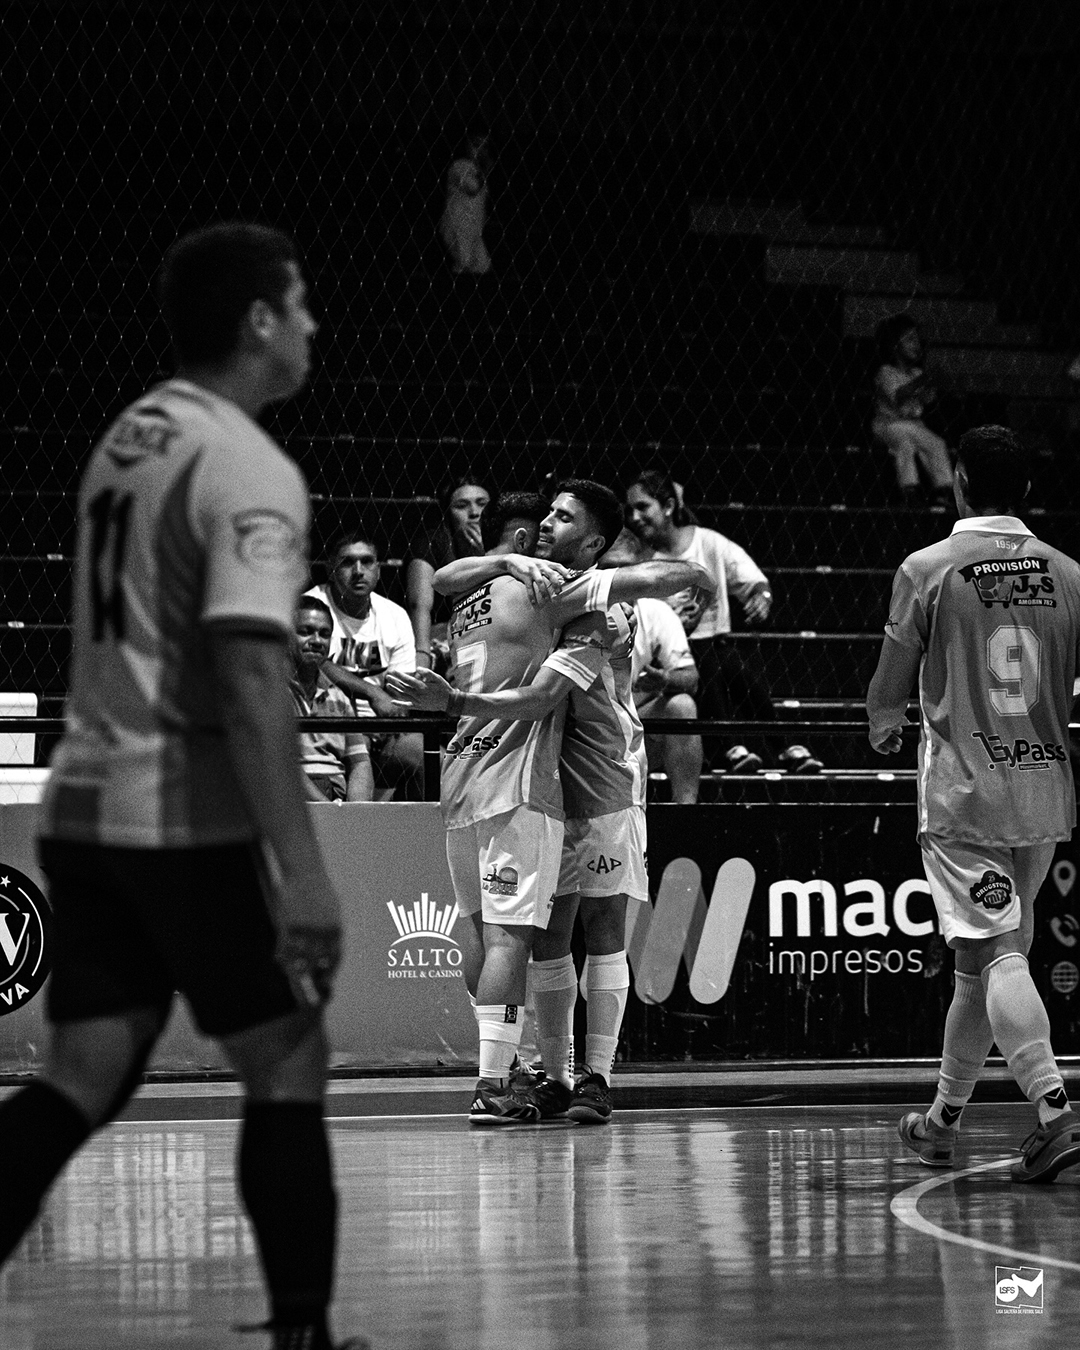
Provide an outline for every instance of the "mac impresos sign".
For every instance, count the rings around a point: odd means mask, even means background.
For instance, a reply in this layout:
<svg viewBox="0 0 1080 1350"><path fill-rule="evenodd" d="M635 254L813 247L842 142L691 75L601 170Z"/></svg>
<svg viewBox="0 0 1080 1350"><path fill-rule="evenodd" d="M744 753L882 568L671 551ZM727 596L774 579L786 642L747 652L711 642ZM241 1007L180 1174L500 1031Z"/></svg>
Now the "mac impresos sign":
<svg viewBox="0 0 1080 1350"><path fill-rule="evenodd" d="M937 1056L951 992L953 961L939 930L915 837L915 808L883 806L655 807L649 812L649 869L653 906L637 908L629 944L634 993L626 1026L632 1058L852 1058ZM1031 968L1046 996L1061 1053L1073 1052L1080 1023L1080 925L1074 917L1076 866L1072 844L1061 846L1039 901Z"/></svg>

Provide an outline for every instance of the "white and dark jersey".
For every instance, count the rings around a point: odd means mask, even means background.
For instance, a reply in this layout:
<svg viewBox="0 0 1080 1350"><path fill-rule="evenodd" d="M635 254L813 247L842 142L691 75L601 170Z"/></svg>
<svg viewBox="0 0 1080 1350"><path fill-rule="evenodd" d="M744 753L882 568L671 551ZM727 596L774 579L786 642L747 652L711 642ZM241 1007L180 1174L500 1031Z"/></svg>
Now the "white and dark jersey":
<svg viewBox="0 0 1080 1350"><path fill-rule="evenodd" d="M696 667L685 631L671 607L661 600L643 597L634 604L637 622L632 661L632 674L634 681L648 665L664 671L673 671Z"/></svg>
<svg viewBox="0 0 1080 1350"><path fill-rule="evenodd" d="M632 691L632 658L638 622L633 606L618 603L604 613L590 613L566 625L556 649L543 664L576 681L570 693L560 759L565 814L570 819L586 819L644 805L647 773L642 725L635 708ZM583 683L589 653L597 651L604 657L590 684Z"/></svg>
<svg viewBox="0 0 1080 1350"><path fill-rule="evenodd" d="M708 600L697 621L688 631L694 639L706 639L729 633L731 629L729 593L742 602L756 587L768 584L766 576L743 548L715 531L695 525L688 548L681 553L654 549L652 557L693 563L703 568L716 583L716 591ZM686 624L689 615L697 614L696 590L680 591L666 600Z"/></svg>
<svg viewBox="0 0 1080 1350"><path fill-rule="evenodd" d="M329 655L335 663L381 686L388 672L412 674L416 671L416 653L414 633L406 609L381 594L371 594L368 614L361 620L346 613L335 603L330 586L322 585L307 590L304 595L322 600L330 608L333 624ZM362 716L375 716L372 706L362 698L356 701L356 714Z"/></svg>
<svg viewBox="0 0 1080 1350"><path fill-rule="evenodd" d="M566 584L558 596L539 607L531 605L525 586L505 575L476 587L456 601L450 624L451 682L464 693L487 693L529 685L555 646L560 630L572 620L593 610L606 610L613 572L589 570ZM530 722L481 715L462 717L449 744L442 770L441 804L447 828L465 826L526 805L554 817L564 817L558 760L567 703L563 702L543 719ZM603 656L594 650L592 667L585 651L576 680L592 684Z"/></svg>
<svg viewBox="0 0 1080 1350"><path fill-rule="evenodd" d="M924 726L919 750L919 832L969 842L1019 846L1068 839L1076 821L1073 779L1068 750L1068 724L1080 643L1080 565L1036 538L1017 518L1004 516L959 520L947 539L907 557L896 574L886 632L888 639L922 651L918 689Z"/></svg>
<svg viewBox="0 0 1080 1350"><path fill-rule="evenodd" d="M55 755L42 807L42 833L48 837L132 847L184 847L243 841L255 837L226 748L208 642L209 631L268 633L285 641L293 630L295 603L307 575L308 495L299 469L238 406L186 381L172 380L148 392L120 416L95 449L80 488L74 583L74 646L66 731Z"/></svg>

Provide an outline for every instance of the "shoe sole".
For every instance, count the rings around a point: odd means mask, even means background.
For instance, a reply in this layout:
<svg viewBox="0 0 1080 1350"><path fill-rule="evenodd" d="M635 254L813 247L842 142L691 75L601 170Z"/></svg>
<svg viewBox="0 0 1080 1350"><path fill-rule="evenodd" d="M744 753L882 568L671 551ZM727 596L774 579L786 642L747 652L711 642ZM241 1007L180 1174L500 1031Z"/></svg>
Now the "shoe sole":
<svg viewBox="0 0 1080 1350"><path fill-rule="evenodd" d="M898 1136L903 1145L916 1156L922 1165L934 1169L944 1169L951 1168L954 1163L954 1157L951 1151L947 1159L926 1158L921 1147L928 1142L906 1134L901 1124L898 1128Z"/></svg>
<svg viewBox="0 0 1080 1350"><path fill-rule="evenodd" d="M609 1124L611 1119L611 1111L605 1114L592 1107L582 1104L570 1106L566 1113L569 1118L579 1123L586 1124Z"/></svg>
<svg viewBox="0 0 1080 1350"><path fill-rule="evenodd" d="M485 1126L500 1126L533 1125L541 1122L536 1118L526 1118L499 1116L487 1114L469 1114L468 1121L470 1125Z"/></svg>
<svg viewBox="0 0 1080 1350"><path fill-rule="evenodd" d="M1063 1171L1080 1164L1080 1140L1062 1151L1042 1170L1031 1175L1012 1173L1012 1180L1019 1184L1049 1184Z"/></svg>

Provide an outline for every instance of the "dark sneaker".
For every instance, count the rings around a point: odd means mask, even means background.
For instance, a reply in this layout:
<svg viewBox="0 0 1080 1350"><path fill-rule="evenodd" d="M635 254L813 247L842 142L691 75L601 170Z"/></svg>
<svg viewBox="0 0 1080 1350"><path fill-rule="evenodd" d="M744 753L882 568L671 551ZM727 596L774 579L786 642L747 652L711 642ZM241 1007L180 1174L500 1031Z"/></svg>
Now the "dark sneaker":
<svg viewBox="0 0 1080 1350"><path fill-rule="evenodd" d="M479 1125L536 1124L540 1118L540 1109L530 1098L531 1089L519 1089L512 1083L504 1087L488 1080L478 1079L469 1115L469 1123Z"/></svg>
<svg viewBox="0 0 1080 1350"><path fill-rule="evenodd" d="M758 772L762 767L762 760L760 756L750 751L747 747L740 745L729 749L725 756L728 772L738 774L749 774Z"/></svg>
<svg viewBox="0 0 1080 1350"><path fill-rule="evenodd" d="M582 1124L605 1124L610 1122L612 1107L610 1089L606 1080L601 1075L591 1072L586 1065L585 1070L576 1080L571 1102L567 1110L568 1117Z"/></svg>
<svg viewBox="0 0 1080 1350"><path fill-rule="evenodd" d="M1022 1160L1011 1168L1012 1180L1019 1183L1049 1183L1063 1170L1080 1164L1080 1117L1070 1109L1046 1125L1039 1125L1021 1146Z"/></svg>
<svg viewBox="0 0 1080 1350"><path fill-rule="evenodd" d="M824 765L804 746L795 744L790 746L778 757L778 761L789 773L801 775L817 774L823 771Z"/></svg>
<svg viewBox="0 0 1080 1350"><path fill-rule="evenodd" d="M918 1155L920 1162L929 1167L947 1168L953 1165L955 1147L959 1131L957 1127L939 1126L922 1113L912 1112L904 1116L898 1126L899 1138L904 1145Z"/></svg>
<svg viewBox="0 0 1080 1350"><path fill-rule="evenodd" d="M544 1078L529 1087L526 1094L539 1108L541 1121L565 1118L574 1095L573 1090L558 1080Z"/></svg>
<svg viewBox="0 0 1080 1350"><path fill-rule="evenodd" d="M516 1055L510 1068L509 1075L511 1086L518 1088L526 1088L531 1087L544 1080L546 1076L542 1067L531 1065Z"/></svg>

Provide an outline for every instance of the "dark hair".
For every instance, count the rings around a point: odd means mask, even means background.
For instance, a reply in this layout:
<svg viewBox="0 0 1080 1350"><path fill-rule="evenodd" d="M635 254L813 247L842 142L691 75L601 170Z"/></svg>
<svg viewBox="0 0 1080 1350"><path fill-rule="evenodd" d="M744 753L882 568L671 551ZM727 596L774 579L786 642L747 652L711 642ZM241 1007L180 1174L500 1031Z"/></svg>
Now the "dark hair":
<svg viewBox="0 0 1080 1350"><path fill-rule="evenodd" d="M604 540L600 553L604 552L617 538L623 526L624 518L623 509L616 494L610 489L591 480L570 477L556 485L555 494L566 493L576 497L586 508L588 513Z"/></svg>
<svg viewBox="0 0 1080 1350"><path fill-rule="evenodd" d="M343 550L349 547L359 544L368 544L374 551L378 560L381 556L380 551L372 535L360 529L341 535L327 551L326 562L329 570L333 572L336 561Z"/></svg>
<svg viewBox="0 0 1080 1350"><path fill-rule="evenodd" d="M481 518L481 531L485 548L491 548L500 542L507 525L511 520L527 520L538 525L550 513L550 506L546 498L536 493L520 491L503 492L484 511Z"/></svg>
<svg viewBox="0 0 1080 1350"><path fill-rule="evenodd" d="M967 483L965 498L972 507L1020 507L1026 499L1031 477L1030 453L1013 431L1003 426L989 425L970 429L961 436L956 464L963 467Z"/></svg>
<svg viewBox="0 0 1080 1350"><path fill-rule="evenodd" d="M320 611L333 622L333 615L331 609L321 598L309 595L303 595L297 603L295 612L297 616L302 612L310 610Z"/></svg>
<svg viewBox="0 0 1080 1350"><path fill-rule="evenodd" d="M895 360L896 348L901 338L909 331L917 329L917 325L909 313L899 313L886 317L877 324L873 332L879 358L882 364L890 364Z"/></svg>
<svg viewBox="0 0 1080 1350"><path fill-rule="evenodd" d="M495 495L482 475L469 471L444 484L437 492L437 498L444 513L448 512L451 500L456 492L461 488L467 486L474 486L479 487L488 494L489 499L494 499Z"/></svg>
<svg viewBox="0 0 1080 1350"><path fill-rule="evenodd" d="M199 230L179 238L167 253L158 282L158 295L176 356L181 363L219 362L231 356L237 348L241 324L256 301L263 300L279 314L283 312L285 294L293 280L287 265L298 261L294 244L287 234L267 226L231 221Z"/></svg>
<svg viewBox="0 0 1080 1350"><path fill-rule="evenodd" d="M641 471L628 485L626 489L639 485L645 493L662 504L669 500L674 503L672 518L672 524L679 527L693 522L692 516L685 506L681 489L668 474L659 469L652 468Z"/></svg>

